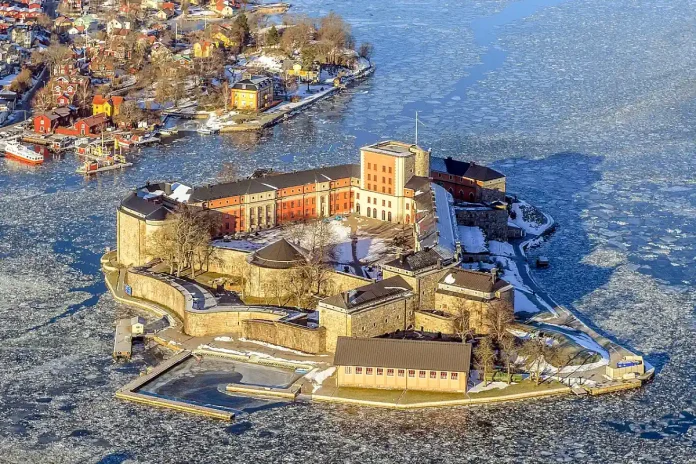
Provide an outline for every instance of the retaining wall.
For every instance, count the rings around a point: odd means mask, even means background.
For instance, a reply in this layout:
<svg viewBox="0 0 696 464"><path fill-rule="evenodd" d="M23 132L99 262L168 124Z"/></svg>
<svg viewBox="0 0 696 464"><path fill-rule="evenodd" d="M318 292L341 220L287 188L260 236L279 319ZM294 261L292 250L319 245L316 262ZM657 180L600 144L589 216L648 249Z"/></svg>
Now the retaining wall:
<svg viewBox="0 0 696 464"><path fill-rule="evenodd" d="M246 319L242 324L244 337L248 339L261 341L276 345L285 347L304 352L314 354L321 353L326 351L326 328L320 327L315 329L282 322L254 319Z"/></svg>

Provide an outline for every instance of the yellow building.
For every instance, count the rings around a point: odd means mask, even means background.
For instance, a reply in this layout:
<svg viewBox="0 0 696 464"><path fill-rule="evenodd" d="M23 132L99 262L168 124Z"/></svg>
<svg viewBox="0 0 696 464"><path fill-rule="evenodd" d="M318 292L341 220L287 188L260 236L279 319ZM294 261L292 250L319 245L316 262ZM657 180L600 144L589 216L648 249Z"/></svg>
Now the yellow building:
<svg viewBox="0 0 696 464"><path fill-rule="evenodd" d="M194 58L209 58L212 54L213 49L216 45L214 43L202 40L203 41L196 42L193 46Z"/></svg>
<svg viewBox="0 0 696 464"><path fill-rule="evenodd" d="M231 88L231 106L236 109L256 111L263 111L271 106L273 102L273 81L270 77L256 76L239 81Z"/></svg>
<svg viewBox="0 0 696 464"><path fill-rule="evenodd" d="M395 276L323 299L318 303L319 324L327 328L326 337L326 351L334 351L337 340L340 336L374 337L399 330L405 330L413 325L414 311L412 289L401 276Z"/></svg>
<svg viewBox="0 0 696 464"><path fill-rule="evenodd" d="M94 95L92 103L93 115L103 114L108 117L113 117L118 115L120 106L123 101L123 97L118 96L114 96L108 99L107 99L100 95Z"/></svg>
<svg viewBox="0 0 696 464"><path fill-rule="evenodd" d="M349 387L452 392L466 392L471 360L471 344L457 342L425 341L398 339L339 337L334 362L337 367L337 387Z"/></svg>

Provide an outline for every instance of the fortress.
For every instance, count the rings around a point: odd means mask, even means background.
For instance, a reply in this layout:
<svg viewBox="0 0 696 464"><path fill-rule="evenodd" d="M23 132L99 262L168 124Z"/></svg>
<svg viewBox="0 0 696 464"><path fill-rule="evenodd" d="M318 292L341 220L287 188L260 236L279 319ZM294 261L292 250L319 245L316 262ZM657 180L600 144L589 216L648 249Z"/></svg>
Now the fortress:
<svg viewBox="0 0 696 464"><path fill-rule="evenodd" d="M191 188L181 183L152 183L135 190L122 201L117 212L117 260L120 267L127 269L125 281L135 296L166 305L181 320L185 334L200 336L230 333L310 352L334 351L339 337L374 337L408 329L455 334L462 325L485 334L484 316L494 302L503 301L513 310L513 287L493 273L464 270L458 267L466 252L459 238L454 199L477 205L506 222L504 175L492 169L471 163L431 157L431 152L402 142L384 141L360 149L360 164L342 165ZM413 238L414 248L381 263L382 278L368 278L334 269L326 270L325 281L315 296L315 311L269 305L269 301L287 300L297 282L297 273L312 260L307 250L283 237L262 247L242 240L213 240L213 253L207 258L206 270L239 283L238 290L245 300L262 301L266 304L233 305L215 304L202 308L185 301L185 285L171 284L166 276L146 271L161 257L153 253L152 241L157 231L174 222L181 203L217 215L218 236L233 237L297 222L342 216L368 218L375 223L400 224Z"/></svg>

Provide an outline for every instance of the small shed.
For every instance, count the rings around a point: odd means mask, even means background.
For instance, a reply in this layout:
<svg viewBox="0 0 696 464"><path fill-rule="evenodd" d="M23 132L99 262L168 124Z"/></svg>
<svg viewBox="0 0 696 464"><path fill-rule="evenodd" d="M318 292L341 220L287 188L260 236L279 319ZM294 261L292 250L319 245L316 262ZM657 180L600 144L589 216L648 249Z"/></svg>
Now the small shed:
<svg viewBox="0 0 696 464"><path fill-rule="evenodd" d="M146 320L142 317L137 316L130 319L131 330L131 334L135 336L136 335L143 335L145 330Z"/></svg>

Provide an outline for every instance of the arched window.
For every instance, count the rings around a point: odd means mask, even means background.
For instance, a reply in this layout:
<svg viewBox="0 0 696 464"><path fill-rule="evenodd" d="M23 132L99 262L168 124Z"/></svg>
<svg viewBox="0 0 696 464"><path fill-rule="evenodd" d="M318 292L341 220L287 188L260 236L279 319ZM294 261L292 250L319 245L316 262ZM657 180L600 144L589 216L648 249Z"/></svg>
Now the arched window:
<svg viewBox="0 0 696 464"><path fill-rule="evenodd" d="M465 194L463 190L460 190L459 194L459 198L463 200L465 198Z"/></svg>
<svg viewBox="0 0 696 464"><path fill-rule="evenodd" d="M360 215L360 204L358 203L356 203L355 208L356 214L359 215Z"/></svg>
<svg viewBox="0 0 696 464"><path fill-rule="evenodd" d="M388 214L388 221L391 222L392 222L392 214L390 211Z"/></svg>
<svg viewBox="0 0 696 464"><path fill-rule="evenodd" d="M448 190L450 194L454 195L454 192L452 187L451 186Z"/></svg>
<svg viewBox="0 0 696 464"><path fill-rule="evenodd" d="M378 213L376 208L374 208L373 211L373 218L376 219L377 219L377 213Z"/></svg>
<svg viewBox="0 0 696 464"><path fill-rule="evenodd" d="M411 223L410 222L410 215L406 215L405 222L407 224Z"/></svg>
<svg viewBox="0 0 696 464"><path fill-rule="evenodd" d="M369 206L367 209L367 216L368 218L371 217L371 209Z"/></svg>
<svg viewBox="0 0 696 464"><path fill-rule="evenodd" d="M475 199L475 196L473 192L470 192L469 195L469 199L472 203Z"/></svg>
<svg viewBox="0 0 696 464"><path fill-rule="evenodd" d="M383 209L382 214L382 221L385 221L386 219L386 213Z"/></svg>

